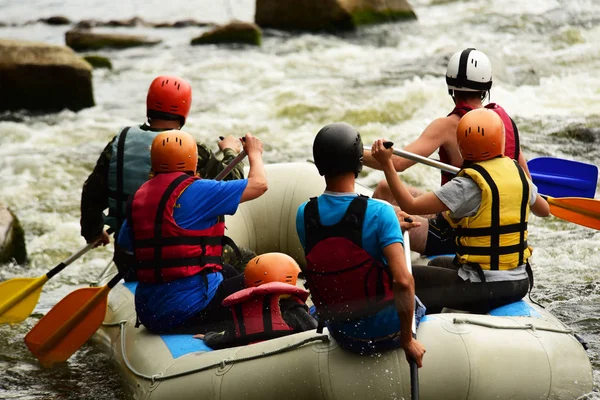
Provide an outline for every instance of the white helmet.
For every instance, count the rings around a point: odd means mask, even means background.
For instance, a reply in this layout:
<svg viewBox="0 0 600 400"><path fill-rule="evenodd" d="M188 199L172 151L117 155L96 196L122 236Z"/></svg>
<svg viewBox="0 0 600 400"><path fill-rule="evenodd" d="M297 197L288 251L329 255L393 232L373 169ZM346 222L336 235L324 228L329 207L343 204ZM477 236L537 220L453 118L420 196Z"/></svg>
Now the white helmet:
<svg viewBox="0 0 600 400"><path fill-rule="evenodd" d="M478 51L473 48L468 48L454 54L449 60L446 73L446 82L450 93L452 96L452 90L465 91L489 91L492 85L492 74L491 63L488 57L482 52Z"/></svg>

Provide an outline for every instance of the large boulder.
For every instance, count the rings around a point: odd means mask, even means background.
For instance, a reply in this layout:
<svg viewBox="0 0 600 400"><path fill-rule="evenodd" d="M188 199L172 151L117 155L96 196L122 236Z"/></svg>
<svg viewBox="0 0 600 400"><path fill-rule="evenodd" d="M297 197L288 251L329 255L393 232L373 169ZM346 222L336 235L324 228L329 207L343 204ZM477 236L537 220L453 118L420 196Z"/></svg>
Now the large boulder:
<svg viewBox="0 0 600 400"><path fill-rule="evenodd" d="M257 24L237 21L235 21L225 25L219 26L191 40L191 45L212 44L247 44L259 46L261 43L262 33Z"/></svg>
<svg viewBox="0 0 600 400"><path fill-rule="evenodd" d="M66 44L74 50L79 51L96 50L106 48L123 49L133 47L154 45L160 42L160 40L150 39L144 36L119 34L92 33L91 31L75 29L65 33Z"/></svg>
<svg viewBox="0 0 600 400"><path fill-rule="evenodd" d="M255 23L264 28L272 28L284 30L303 30L314 31L325 30L329 31L354 29L360 25L406 19L415 19L416 15L407 0L256 0Z"/></svg>
<svg viewBox="0 0 600 400"><path fill-rule="evenodd" d="M0 205L0 264L4 264L13 260L20 264L24 264L27 258L24 232L20 223L16 217L8 208L3 205Z"/></svg>
<svg viewBox="0 0 600 400"><path fill-rule="evenodd" d="M0 98L0 111L24 109L35 111L59 111L66 108L76 111L94 105L92 82L92 66L66 47L35 42L0 39L0 87L2 91Z"/></svg>

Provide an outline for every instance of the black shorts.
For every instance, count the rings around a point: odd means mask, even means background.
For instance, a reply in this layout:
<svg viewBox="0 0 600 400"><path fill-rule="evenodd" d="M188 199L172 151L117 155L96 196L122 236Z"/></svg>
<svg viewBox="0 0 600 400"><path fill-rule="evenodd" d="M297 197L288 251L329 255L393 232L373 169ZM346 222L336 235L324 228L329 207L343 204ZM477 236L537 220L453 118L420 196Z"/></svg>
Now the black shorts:
<svg viewBox="0 0 600 400"><path fill-rule="evenodd" d="M427 240L425 248L424 255L429 256L437 255L456 254L456 246L454 229L450 225L447 220L443 217L441 213L437 213L436 217L428 220L429 226Z"/></svg>

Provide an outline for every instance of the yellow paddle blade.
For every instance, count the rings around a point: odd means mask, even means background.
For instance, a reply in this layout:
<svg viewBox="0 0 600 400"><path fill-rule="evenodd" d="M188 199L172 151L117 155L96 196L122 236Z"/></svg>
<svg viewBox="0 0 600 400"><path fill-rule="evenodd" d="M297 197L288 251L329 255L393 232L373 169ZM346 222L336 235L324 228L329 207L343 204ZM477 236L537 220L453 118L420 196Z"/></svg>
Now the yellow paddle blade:
<svg viewBox="0 0 600 400"><path fill-rule="evenodd" d="M44 284L48 279L46 275L35 278L16 278L0 283L0 324L7 323L14 323L21 322L29 316L37 304Z"/></svg>
<svg viewBox="0 0 600 400"><path fill-rule="evenodd" d="M600 201L595 199L582 198L574 197L556 198L546 197L550 207L551 214L557 217L577 224L595 229L600 229Z"/></svg>
<svg viewBox="0 0 600 400"><path fill-rule="evenodd" d="M104 320L107 306L107 296L110 289L106 286L98 288L84 288L76 290L65 297L46 314L32 329L25 337L25 344L44 367L49 367L56 363L65 361L87 341L99 327Z"/></svg>

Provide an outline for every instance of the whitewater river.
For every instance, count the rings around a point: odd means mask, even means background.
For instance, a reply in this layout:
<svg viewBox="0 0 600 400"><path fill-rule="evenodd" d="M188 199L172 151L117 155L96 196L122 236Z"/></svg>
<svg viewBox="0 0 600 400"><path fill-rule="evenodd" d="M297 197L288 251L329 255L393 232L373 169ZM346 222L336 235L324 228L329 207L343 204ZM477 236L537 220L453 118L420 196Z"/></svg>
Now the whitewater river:
<svg viewBox="0 0 600 400"><path fill-rule="evenodd" d="M266 162L302 161L311 158L312 139L321 126L334 121L345 121L357 125L366 143L383 136L401 146L415 139L430 121L448 113L453 106L443 79L448 55L472 45L490 55L494 70L493 100L503 105L519 125L526 157L555 156L600 165L600 4L594 0L477 0L469 1L411 0L419 20L369 27L347 35L299 34L265 31L263 47L191 47L188 41L203 32L203 28L168 29L122 28L111 31L140 34L164 40L156 47L100 52L111 59L115 69L93 71L96 106L77 113L67 111L48 116L5 115L0 118L0 201L9 205L23 222L30 259L26 266L0 265L0 281L21 276L39 276L85 244L79 233L79 207L81 188L103 148L120 127L144 121L146 90L153 77L165 73L182 75L192 83L194 93L191 115L185 128L197 138L215 146L218 135L254 133L264 141ZM117 399L129 397L108 357L95 347L87 344L63 366L44 371L24 347L23 338L40 317L68 293L93 281L106 266L113 248L95 249L47 283L33 316L17 326L0 326L0 399ZM594 366L595 391L585 398L600 398L600 232L554 218L532 218L530 230L536 286L532 296L576 330L590 345L589 355ZM62 45L67 27L25 23L44 17L61 14L75 21L91 18L106 20L139 16L153 22L193 19L224 23L232 18L253 21L253 0L171 0L167 2L155 0L0 0L0 37L38 40ZM438 184L439 171L419 164L401 176L412 185L431 190ZM366 170L360 182L372 186L384 175Z"/></svg>

